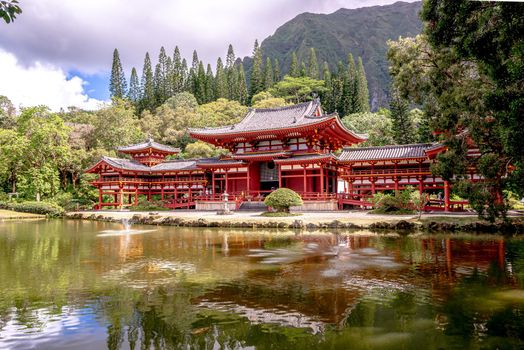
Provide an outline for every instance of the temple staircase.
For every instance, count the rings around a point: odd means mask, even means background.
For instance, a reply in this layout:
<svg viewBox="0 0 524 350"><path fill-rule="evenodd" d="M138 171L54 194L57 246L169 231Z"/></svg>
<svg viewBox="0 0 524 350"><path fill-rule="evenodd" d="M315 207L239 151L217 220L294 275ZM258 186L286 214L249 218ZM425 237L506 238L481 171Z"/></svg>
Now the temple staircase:
<svg viewBox="0 0 524 350"><path fill-rule="evenodd" d="M240 204L240 205L238 210L243 211L267 211L268 209L266 205L263 202L259 201L245 201Z"/></svg>

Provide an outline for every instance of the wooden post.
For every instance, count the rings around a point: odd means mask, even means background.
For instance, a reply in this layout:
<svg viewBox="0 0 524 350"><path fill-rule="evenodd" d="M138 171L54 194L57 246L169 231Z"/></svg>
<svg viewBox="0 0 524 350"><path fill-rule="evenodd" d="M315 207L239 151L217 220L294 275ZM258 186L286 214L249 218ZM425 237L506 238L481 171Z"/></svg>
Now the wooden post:
<svg viewBox="0 0 524 350"><path fill-rule="evenodd" d="M213 200L215 196L215 169L212 169L212 190Z"/></svg>
<svg viewBox="0 0 524 350"><path fill-rule="evenodd" d="M225 193L229 193L228 190L228 170L227 168L223 169L225 170L225 182L224 191Z"/></svg>
<svg viewBox="0 0 524 350"><path fill-rule="evenodd" d="M279 164L277 165L278 169L278 174L279 188L283 187L282 186L282 172L281 165Z"/></svg>
<svg viewBox="0 0 524 350"><path fill-rule="evenodd" d="M450 198L449 187L449 183L448 181L444 181L444 210L447 212L451 211L450 210Z"/></svg>
<svg viewBox="0 0 524 350"><path fill-rule="evenodd" d="M134 203L135 206L138 205L138 187L135 187Z"/></svg>
<svg viewBox="0 0 524 350"><path fill-rule="evenodd" d="M419 178L419 193L422 194L424 190L424 178L425 177L421 176Z"/></svg>
<svg viewBox="0 0 524 350"><path fill-rule="evenodd" d="M303 190L304 196L307 191L307 171L306 169L307 165L303 165Z"/></svg>
<svg viewBox="0 0 524 350"><path fill-rule="evenodd" d="M320 192L322 198L324 194L324 168L322 164L320 164ZM329 178L329 175L328 176Z"/></svg>
<svg viewBox="0 0 524 350"><path fill-rule="evenodd" d="M252 163L250 163L247 165L246 184L246 196L249 196L250 194L250 170Z"/></svg>
<svg viewBox="0 0 524 350"><path fill-rule="evenodd" d="M99 188L99 204L98 209L102 209L103 195L103 191L101 185Z"/></svg>
<svg viewBox="0 0 524 350"><path fill-rule="evenodd" d="M375 180L374 178L370 178L371 184L372 194L374 195L376 193L375 188Z"/></svg>

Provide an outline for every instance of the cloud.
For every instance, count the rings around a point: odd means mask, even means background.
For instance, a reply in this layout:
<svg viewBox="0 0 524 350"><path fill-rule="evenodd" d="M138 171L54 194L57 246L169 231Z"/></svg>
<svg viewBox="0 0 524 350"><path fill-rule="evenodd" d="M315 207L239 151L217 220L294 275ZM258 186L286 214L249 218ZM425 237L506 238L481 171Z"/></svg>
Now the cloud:
<svg viewBox="0 0 524 350"><path fill-rule="evenodd" d="M12 24L0 26L0 47L12 52L25 64L30 64L36 59L42 62L51 62L67 71L75 69L88 74L109 73L113 49L118 47L125 70L129 73L133 65L141 72L145 52L149 51L152 59L156 60L159 48L163 45L170 55L175 45L179 46L183 56L190 61L193 49L197 50L200 59L213 64L219 56L224 57L229 43L234 46L237 56L251 55L254 39L262 40L273 33L280 26L302 12L329 13L342 7L353 8L392 3L397 0L200 0L196 1L182 0L158 0L147 2L140 0L40 0L23 2L23 12Z"/></svg>
<svg viewBox="0 0 524 350"><path fill-rule="evenodd" d="M62 108L73 106L89 110L98 109L104 102L88 97L84 90L86 82L79 77L75 76L68 78L62 69L51 65L36 62L29 66L21 65L17 58L12 54L0 49L0 95L5 95L12 101L15 106L20 106L25 107L37 105L45 105L56 111Z"/></svg>

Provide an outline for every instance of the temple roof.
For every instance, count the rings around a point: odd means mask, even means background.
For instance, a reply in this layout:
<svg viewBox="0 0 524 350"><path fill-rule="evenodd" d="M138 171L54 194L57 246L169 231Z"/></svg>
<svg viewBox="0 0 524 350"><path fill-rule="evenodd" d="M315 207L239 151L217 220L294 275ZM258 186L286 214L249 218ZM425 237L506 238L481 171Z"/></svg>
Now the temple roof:
<svg viewBox="0 0 524 350"><path fill-rule="evenodd" d="M344 148L342 152L338 157L339 161L344 162L366 161L371 160L380 160L403 159L428 158L425 151L435 146L434 144L410 144L408 145L392 145L388 146L366 147Z"/></svg>
<svg viewBox="0 0 524 350"><path fill-rule="evenodd" d="M234 154L231 156L233 159L244 160L271 160L277 158L286 157L292 154L290 153L292 152L284 151L268 151L266 152L246 153Z"/></svg>
<svg viewBox="0 0 524 350"><path fill-rule="evenodd" d="M320 106L320 101L317 99L307 102L289 106L275 108L261 109L250 109L244 119L237 124L221 127L197 129L189 129L190 133L215 135L234 134L241 132L257 131L277 129L317 123L330 117L327 116L315 116L314 114Z"/></svg>
<svg viewBox="0 0 524 350"><path fill-rule="evenodd" d="M194 170L198 169L196 165L198 161L194 160L175 160L163 162L150 167L147 166L134 160L118 158L103 156L101 160L91 168L86 171L89 172L97 167L100 163L104 162L111 167L115 169L131 171L148 172L180 171L185 170Z"/></svg>
<svg viewBox="0 0 524 350"><path fill-rule="evenodd" d="M277 164L303 164L320 163L324 163L336 158L330 153L326 154L307 154L294 156L289 158L277 159L273 161Z"/></svg>
<svg viewBox="0 0 524 350"><path fill-rule="evenodd" d="M176 153L180 153L180 149L166 145L161 144L156 142L151 138L146 141L141 143L125 146L115 148L122 153L132 153L142 151L142 150L153 149L172 154Z"/></svg>

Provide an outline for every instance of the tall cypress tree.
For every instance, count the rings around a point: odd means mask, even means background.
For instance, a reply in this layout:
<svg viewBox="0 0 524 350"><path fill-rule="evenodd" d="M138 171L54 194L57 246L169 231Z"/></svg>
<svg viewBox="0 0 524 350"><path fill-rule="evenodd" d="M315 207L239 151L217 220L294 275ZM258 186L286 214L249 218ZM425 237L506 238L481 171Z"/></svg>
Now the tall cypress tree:
<svg viewBox="0 0 524 350"><path fill-rule="evenodd" d="M324 60L323 66L323 70L322 77L324 81L324 86L326 87L326 91L323 93L322 98L324 108L329 112L333 112L335 108L333 106L331 92L332 94L332 81L331 74L328 63Z"/></svg>
<svg viewBox="0 0 524 350"><path fill-rule="evenodd" d="M348 69L344 89L345 90L343 103L345 107L347 114L355 113L359 111L356 108L356 101L357 79L357 75L354 58L351 52L348 56Z"/></svg>
<svg viewBox="0 0 524 350"><path fill-rule="evenodd" d="M278 58L276 58L275 57L273 66L274 70L273 77L275 83L279 82L282 78L281 76L280 65Z"/></svg>
<svg viewBox="0 0 524 350"><path fill-rule="evenodd" d="M174 66L172 58L168 55L167 60L166 70L167 70L165 78L166 99L166 100L172 96L174 95L174 83L173 85L174 78L173 80L174 72Z"/></svg>
<svg viewBox="0 0 524 350"><path fill-rule="evenodd" d="M182 61L182 70L181 68L182 76L182 91L185 91L190 92L191 90L191 86L190 75L188 71L188 66L187 62L185 58L183 58Z"/></svg>
<svg viewBox="0 0 524 350"><path fill-rule="evenodd" d="M210 102L214 100L215 100L214 91L214 79L212 69L210 64L207 65L205 84L205 88L206 102Z"/></svg>
<svg viewBox="0 0 524 350"><path fill-rule="evenodd" d="M319 78L319 69L316 54L314 47L310 48L309 56L308 69L308 75L310 78L317 79Z"/></svg>
<svg viewBox="0 0 524 350"><path fill-rule="evenodd" d="M300 69L300 71L299 76L302 77L306 77L307 75L307 70L306 66L304 62L301 62Z"/></svg>
<svg viewBox="0 0 524 350"><path fill-rule="evenodd" d="M346 98L347 100L347 92L345 88L347 85L347 72L344 65L342 61L338 61L337 67L336 76L332 78L332 96L333 104L335 109L341 116L345 116L347 113Z"/></svg>
<svg viewBox="0 0 524 350"><path fill-rule="evenodd" d="M146 52L142 74L141 81L141 93L140 110L148 109L152 111L155 105L155 95L154 88L153 75L150 57L148 52Z"/></svg>
<svg viewBox="0 0 524 350"><path fill-rule="evenodd" d="M355 107L354 105L355 112L370 112L368 85L365 72L362 61L362 57L358 57L358 66L356 74L356 80L355 87L356 85L355 94Z"/></svg>
<svg viewBox="0 0 524 350"><path fill-rule="evenodd" d="M153 79L154 85L155 104L155 108L161 104L162 102L163 95L162 94L162 82L163 82L160 63L157 63L155 67Z"/></svg>
<svg viewBox="0 0 524 350"><path fill-rule="evenodd" d="M197 53L195 49L193 52L192 59L192 64L190 69L189 70L189 75L188 79L189 79L190 92L196 97L198 93L198 71L199 61Z"/></svg>
<svg viewBox="0 0 524 350"><path fill-rule="evenodd" d="M140 98L140 85L136 69L133 67L131 71L130 79L130 83L127 98L135 104L137 104Z"/></svg>
<svg viewBox="0 0 524 350"><path fill-rule="evenodd" d="M227 98L228 94L228 89L226 77L222 61L220 57L217 60L215 80L215 84L214 88L215 90L214 94L215 98Z"/></svg>
<svg viewBox="0 0 524 350"><path fill-rule="evenodd" d="M289 74L292 77L299 77L300 75L300 70L297 57L295 52L293 52L291 56L291 58Z"/></svg>
<svg viewBox="0 0 524 350"><path fill-rule="evenodd" d="M247 87L246 78L242 62L238 65L238 96L238 101L243 105L247 105L248 101L248 92Z"/></svg>
<svg viewBox="0 0 524 350"><path fill-rule="evenodd" d="M168 58L165 51L164 47L162 46L159 53L158 62L158 72L156 72L157 69L155 68L156 84L155 88L156 90L157 100L160 105L168 98L168 94L169 90L167 77L169 73L169 69Z"/></svg>
<svg viewBox="0 0 524 350"><path fill-rule="evenodd" d="M197 73L196 77L195 92L195 96L199 104L205 103L206 101L206 94L205 89L206 79L206 75L203 63L202 61L199 61Z"/></svg>
<svg viewBox="0 0 524 350"><path fill-rule="evenodd" d="M236 57L232 45L230 44L227 50L225 71L227 83L227 99L234 100L238 99L238 79L237 81L238 75L237 71L235 68L235 63Z"/></svg>
<svg viewBox="0 0 524 350"><path fill-rule="evenodd" d="M122 98L126 95L127 85L125 77L119 56L118 50L115 47L113 55L112 68L110 80L110 86L109 88L111 97Z"/></svg>
<svg viewBox="0 0 524 350"><path fill-rule="evenodd" d="M252 97L259 92L263 90L263 83L262 60L262 55L257 39L255 42L253 52L253 64L251 73L250 88L250 96Z"/></svg>
<svg viewBox="0 0 524 350"><path fill-rule="evenodd" d="M271 62L271 60L268 56L266 59L266 63L264 69L264 90L266 90L273 86L274 82L273 72L273 68Z"/></svg>
<svg viewBox="0 0 524 350"><path fill-rule="evenodd" d="M180 52L177 45L174 50L173 57L173 72L172 79L173 93L183 92L184 87L184 75L185 73L183 69L181 57Z"/></svg>
<svg viewBox="0 0 524 350"><path fill-rule="evenodd" d="M390 109L391 113L390 117L392 121L393 137L397 144L407 144L411 143L415 141L415 136L414 127L410 118L409 109L409 102L403 99L397 91L394 91L390 103Z"/></svg>

